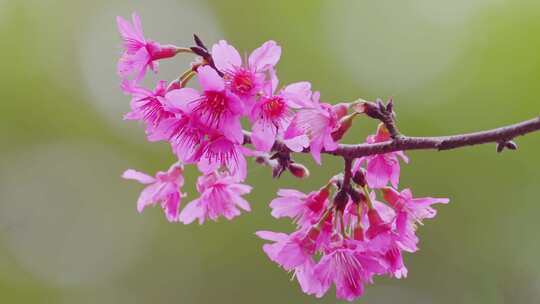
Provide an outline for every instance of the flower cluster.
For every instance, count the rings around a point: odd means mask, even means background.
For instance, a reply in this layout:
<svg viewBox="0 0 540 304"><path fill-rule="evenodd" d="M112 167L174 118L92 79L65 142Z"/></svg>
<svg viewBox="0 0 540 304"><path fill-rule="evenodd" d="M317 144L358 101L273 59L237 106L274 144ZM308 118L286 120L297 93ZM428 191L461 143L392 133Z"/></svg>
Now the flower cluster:
<svg viewBox="0 0 540 304"><path fill-rule="evenodd" d="M275 218L289 217L297 224L297 230L290 234L267 231L260 231L256 233L260 238L273 242L263 246L264 251L270 259L288 271L292 271L304 292L321 298L334 283L337 298L352 301L363 294L364 284L373 282L373 277L377 275L387 275L397 278L407 277L407 270L403 261L403 252L414 252L418 250L418 238L415 233L417 227L424 219L434 217L437 213L431 206L437 203L448 203L448 199L427 197L421 198L413 198L411 189L397 190L400 168L398 157L408 160L402 152L394 152L357 159L353 166L348 166L345 172L332 178L327 185L316 191L307 194L291 189L283 189L278 192L278 197L271 202L272 214ZM366 142L370 143L388 141L389 135L384 125L380 125L376 134L368 137ZM376 191L381 192L384 202L377 201ZM331 195L332 188L336 194Z"/></svg>
<svg viewBox="0 0 540 304"><path fill-rule="evenodd" d="M267 41L243 59L235 48L222 39L209 49L195 34L194 46L182 47L161 44L145 38L139 17L134 13L130 22L118 16L117 23L123 42L123 52L117 66L123 92L131 96L131 109L123 118L143 123L148 141L166 141L177 159L166 172L158 172L154 177L129 169L122 176L147 185L140 195L137 206L140 213L146 206L160 204L168 221L189 224L197 220L199 224L222 217L231 220L243 211L250 212L250 204L243 198L252 188L244 183L247 176L246 157L254 157L258 162L270 165L276 177L287 171L301 179L310 175L306 167L294 161L291 156L294 152L309 152L316 163L321 164L321 153L334 151L355 117L365 114L358 105L376 105L363 102L330 104L321 101L319 92L313 91L310 83L304 81L280 86L276 71L282 48L275 41ZM277 218L288 217L294 220L298 229L290 234L262 231L256 232L259 237L272 242L262 247L269 258L288 271L293 271L303 291L320 297L335 283L338 298L352 300L362 295L364 283L371 283L374 276L386 274L400 279L407 274L401 252L416 252L418 240L415 231L418 223L435 215L433 203L448 203L447 199L413 198L410 190L397 191L401 160L409 161L401 151L363 157L355 160L346 157L345 173L335 176L319 190L307 194L291 189L282 189L271 203L272 215ZM142 83L149 69L157 74L158 61L174 57L182 52L196 57L190 67L173 81L158 81L154 89L145 88ZM181 208L181 201L186 195L182 191L184 165L195 165L201 174L197 182L197 192L201 195ZM367 137L367 143L385 142L392 138L386 126L381 123L375 135ZM387 205L376 200L376 190L381 193ZM191 80L197 81L200 89L187 86ZM249 124L249 133L241 127Z"/></svg>

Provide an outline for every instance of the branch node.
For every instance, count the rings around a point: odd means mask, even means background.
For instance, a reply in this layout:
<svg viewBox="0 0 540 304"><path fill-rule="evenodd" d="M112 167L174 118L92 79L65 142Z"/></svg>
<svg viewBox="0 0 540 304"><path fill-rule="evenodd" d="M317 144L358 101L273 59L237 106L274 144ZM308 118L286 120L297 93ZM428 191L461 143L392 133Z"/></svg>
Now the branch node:
<svg viewBox="0 0 540 304"><path fill-rule="evenodd" d="M497 145L496 149L497 153L501 153L504 149L515 150L517 150L518 147L516 143L512 140L504 140L506 141L501 141L497 143Z"/></svg>

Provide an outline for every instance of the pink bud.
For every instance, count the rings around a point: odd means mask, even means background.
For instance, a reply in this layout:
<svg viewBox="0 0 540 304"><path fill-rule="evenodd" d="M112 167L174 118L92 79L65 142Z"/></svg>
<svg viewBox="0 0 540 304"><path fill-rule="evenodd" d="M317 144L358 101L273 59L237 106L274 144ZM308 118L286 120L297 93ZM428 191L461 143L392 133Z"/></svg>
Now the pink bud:
<svg viewBox="0 0 540 304"><path fill-rule="evenodd" d="M334 141L339 141L345 134L350 128L352 126L352 122L354 118L353 114L342 118L339 123L339 128L331 134Z"/></svg>
<svg viewBox="0 0 540 304"><path fill-rule="evenodd" d="M291 163L290 165L289 163L288 169L294 176L300 178L304 178L309 177L310 173L308 169L303 165L298 163Z"/></svg>
<svg viewBox="0 0 540 304"><path fill-rule="evenodd" d="M360 168L353 176L353 181L358 185L361 187L364 187L366 184L366 180L365 175L363 171L364 170Z"/></svg>
<svg viewBox="0 0 540 304"><path fill-rule="evenodd" d="M350 104L348 103L339 103L335 105L334 104L333 109L334 111L337 116L338 119L340 119L346 115L347 115Z"/></svg>

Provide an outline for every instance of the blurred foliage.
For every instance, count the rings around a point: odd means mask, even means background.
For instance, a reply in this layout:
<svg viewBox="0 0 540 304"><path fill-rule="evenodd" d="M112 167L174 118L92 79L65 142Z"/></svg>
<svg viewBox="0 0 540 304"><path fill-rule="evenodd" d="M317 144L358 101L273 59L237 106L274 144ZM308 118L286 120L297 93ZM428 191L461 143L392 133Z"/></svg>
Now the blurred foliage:
<svg viewBox="0 0 540 304"><path fill-rule="evenodd" d="M116 33L114 15L128 16L133 9L141 14L147 36L175 42L189 39L183 28L193 24L208 24L196 32L223 35L240 49L250 50L269 38L283 45L283 56L278 68L281 83L308 79L327 101L337 102L363 98L394 97L401 130L409 135L438 135L465 132L511 123L538 115L538 96L540 77L540 1L469 0L447 1L410 0L402 1L146 1L22 1L0 0L1 81L0 102L0 295L1 303L303 303L336 303L333 293L318 301L302 294L295 281L265 257L253 232L262 229L290 231L291 224L271 218L267 205L279 187L293 187L309 192L342 168L340 160L327 158L320 169L306 156L297 157L311 168L312 178L300 181L287 176L278 181L271 180L268 168L250 165L249 182L256 188L248 198L254 211L233 221L186 226L168 223L156 208L138 216L134 207L140 186L118 178L126 167L152 172L166 168L173 159L166 144L149 144L134 123L121 121L121 112L128 110L128 98L120 93L114 73L120 43ZM358 303L463 303L537 303L540 293L540 238L537 224L540 139L537 134L518 139L519 151L496 154L492 145L445 152L409 152L412 162L403 168L401 187L411 187L417 195L449 196L452 204L439 208L439 217L420 228L421 251L406 257L410 276L404 280L380 279ZM376 127L373 121L359 120L345 140L352 143L360 141ZM195 169L187 172L188 200L194 198ZM162 69L171 79L182 65L163 61ZM162 29L183 37L159 35Z"/></svg>

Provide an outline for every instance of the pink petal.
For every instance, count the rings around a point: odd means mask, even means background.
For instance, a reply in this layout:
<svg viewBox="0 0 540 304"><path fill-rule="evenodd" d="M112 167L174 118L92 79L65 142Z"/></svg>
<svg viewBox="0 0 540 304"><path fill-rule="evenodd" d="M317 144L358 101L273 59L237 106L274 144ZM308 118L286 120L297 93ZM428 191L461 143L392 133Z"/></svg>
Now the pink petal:
<svg viewBox="0 0 540 304"><path fill-rule="evenodd" d="M311 88L311 84L308 82L298 82L289 85L284 88L281 93L289 102L289 106L296 108L308 107L312 105L311 97L312 93Z"/></svg>
<svg viewBox="0 0 540 304"><path fill-rule="evenodd" d="M145 40L141 22L140 18L137 13L133 12L132 15L132 19L134 30L134 32L139 39L143 41Z"/></svg>
<svg viewBox="0 0 540 304"><path fill-rule="evenodd" d="M324 293L322 289L321 284L317 278L315 277L314 272L315 262L310 257L306 262L295 269L295 275L300 285L303 292L310 295L314 295L318 298L323 297Z"/></svg>
<svg viewBox="0 0 540 304"><path fill-rule="evenodd" d="M276 218L289 217L293 218L297 216L303 209L302 202L299 198L281 197L275 199L271 201L270 206L272 209L271 215Z"/></svg>
<svg viewBox="0 0 540 304"><path fill-rule="evenodd" d="M277 45L275 41L267 41L260 47L253 51L249 57L248 62L250 67L256 70L261 71L272 67L276 65L280 58L281 52L281 47Z"/></svg>
<svg viewBox="0 0 540 304"><path fill-rule="evenodd" d="M314 139L310 144L310 151L313 158L318 165L321 165L321 157L322 143L320 139Z"/></svg>
<svg viewBox="0 0 540 304"><path fill-rule="evenodd" d="M155 178L146 174L132 169L128 169L122 174L122 178L135 180L143 184L149 184L155 182Z"/></svg>
<svg viewBox="0 0 540 304"><path fill-rule="evenodd" d="M392 185L394 188L398 188L399 181L400 175L400 166L398 161L396 159L396 162L390 167L392 168L391 172L390 181Z"/></svg>
<svg viewBox="0 0 540 304"><path fill-rule="evenodd" d="M169 222L175 222L179 221L180 198L180 194L176 192L168 195L164 202L162 204L162 208L163 208L167 218Z"/></svg>
<svg viewBox="0 0 540 304"><path fill-rule="evenodd" d="M275 242L279 242L287 239L288 237L288 235L284 233L281 233L269 231L258 231L254 234L260 238L266 240Z"/></svg>
<svg viewBox="0 0 540 304"><path fill-rule="evenodd" d="M287 139L284 139L284 142L288 148L295 152L300 152L305 148L309 146L309 140L308 136L304 134L299 136Z"/></svg>
<svg viewBox="0 0 540 304"><path fill-rule="evenodd" d="M230 45L224 40L220 40L218 43L213 45L212 50L212 58L216 66L220 71L224 72L228 72L232 71L236 67L240 67L242 63L241 57L238 52L234 47Z"/></svg>
<svg viewBox="0 0 540 304"><path fill-rule="evenodd" d="M239 144L243 142L244 136L242 130L241 122L239 118L236 116L229 116L224 122L223 124L224 126L221 130L224 136L231 141Z"/></svg>
<svg viewBox="0 0 540 304"><path fill-rule="evenodd" d="M254 146L258 151L263 151L265 152L270 151L275 141L277 134L277 130L276 126L270 123L265 123L261 118L253 124L252 129L252 135L251 139Z"/></svg>
<svg viewBox="0 0 540 304"><path fill-rule="evenodd" d="M160 184L152 184L144 189L141 193L138 199L137 204L137 210L140 214L147 205L153 205L157 202L152 199L155 195L155 194L159 189Z"/></svg>
<svg viewBox="0 0 540 304"><path fill-rule="evenodd" d="M196 90L191 88L183 88L175 90L169 91L165 96L164 103L168 110L174 112L178 112L178 110L182 112L187 113L191 112L191 108L194 101L195 101L201 97L200 93Z"/></svg>
<svg viewBox="0 0 540 304"><path fill-rule="evenodd" d="M388 165L383 155L378 155L368 160L366 178L368 183L371 188L380 188L385 187L389 180L392 173L392 166Z"/></svg>
<svg viewBox="0 0 540 304"><path fill-rule="evenodd" d="M199 82L202 88L206 91L223 91L225 87L224 81L211 66L206 65L201 67L197 70Z"/></svg>
<svg viewBox="0 0 540 304"><path fill-rule="evenodd" d="M204 220L203 210L200 206L200 204L199 199L196 199L187 204L183 209L179 216L179 221L187 225L187 224L191 224L194 220L198 218L201 224Z"/></svg>
<svg viewBox="0 0 540 304"><path fill-rule="evenodd" d="M237 205L244 210L249 212L251 209L250 205L246 200L239 196L234 196L233 199L235 204Z"/></svg>
<svg viewBox="0 0 540 304"><path fill-rule="evenodd" d="M124 48L129 54L133 54L145 45L145 39L141 29L137 27L137 24L135 24L136 19L135 18L135 13L133 17L134 27L126 20L119 16L117 18L117 24L118 30L122 36ZM140 20L139 25L140 27Z"/></svg>
<svg viewBox="0 0 540 304"><path fill-rule="evenodd" d="M302 199L308 197L304 193L294 189L279 189L277 193L279 195L277 196L285 197L298 198Z"/></svg>

